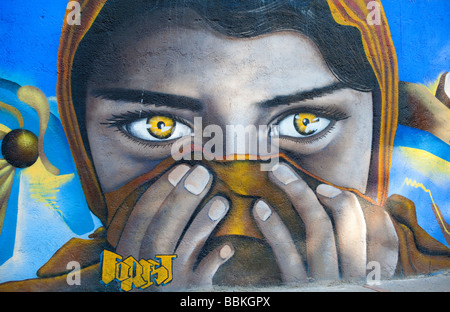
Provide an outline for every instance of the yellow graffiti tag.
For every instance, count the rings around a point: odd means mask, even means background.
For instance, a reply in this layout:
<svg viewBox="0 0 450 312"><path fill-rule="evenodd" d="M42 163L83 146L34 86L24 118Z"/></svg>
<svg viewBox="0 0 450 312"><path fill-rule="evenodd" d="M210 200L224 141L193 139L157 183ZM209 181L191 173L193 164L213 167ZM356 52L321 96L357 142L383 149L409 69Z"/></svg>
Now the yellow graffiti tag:
<svg viewBox="0 0 450 312"><path fill-rule="evenodd" d="M150 259L146 260L142 259L139 261L130 256L125 259L121 256L113 252L106 250L102 253L101 277L101 282L106 285L107 285L114 281L118 282L120 285L120 289L124 291L129 291L134 288L143 290L152 285L160 286L161 285L165 285L171 282L173 278L172 269L172 261L178 256L174 255L159 255L155 257L157 261Z"/></svg>

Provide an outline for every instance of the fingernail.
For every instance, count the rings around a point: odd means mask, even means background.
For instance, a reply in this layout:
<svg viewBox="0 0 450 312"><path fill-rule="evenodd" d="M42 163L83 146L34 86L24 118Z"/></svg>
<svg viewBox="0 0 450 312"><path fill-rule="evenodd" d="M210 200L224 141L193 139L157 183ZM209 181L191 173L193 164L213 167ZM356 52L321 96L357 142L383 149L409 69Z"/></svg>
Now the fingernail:
<svg viewBox="0 0 450 312"><path fill-rule="evenodd" d="M222 259L227 259L231 256L233 252L232 248L228 245L226 245L222 247L219 254Z"/></svg>
<svg viewBox="0 0 450 312"><path fill-rule="evenodd" d="M259 217L260 220L265 221L271 216L272 212L272 211L270 208L264 201L260 200L256 203L255 208L256 215Z"/></svg>
<svg viewBox="0 0 450 312"><path fill-rule="evenodd" d="M317 187L316 192L320 195L331 199L339 195L342 191L332 186L325 184L321 184Z"/></svg>
<svg viewBox="0 0 450 312"><path fill-rule="evenodd" d="M168 179L170 183L174 186L176 186L190 169L190 167L184 164L177 166L176 168L172 170L168 176Z"/></svg>
<svg viewBox="0 0 450 312"><path fill-rule="evenodd" d="M274 176L285 185L289 184L297 180L299 180L298 179L295 173L287 166L283 164L278 164L273 171Z"/></svg>
<svg viewBox="0 0 450 312"><path fill-rule="evenodd" d="M219 199L215 199L210 208L208 214L209 218L213 221L216 221L220 219L225 213L227 209L227 207L223 201L224 200Z"/></svg>
<svg viewBox="0 0 450 312"><path fill-rule="evenodd" d="M198 195L202 193L208 184L210 175L206 168L202 166L197 166L199 167L195 168L193 172L191 172L185 181L184 186L189 192L195 195Z"/></svg>

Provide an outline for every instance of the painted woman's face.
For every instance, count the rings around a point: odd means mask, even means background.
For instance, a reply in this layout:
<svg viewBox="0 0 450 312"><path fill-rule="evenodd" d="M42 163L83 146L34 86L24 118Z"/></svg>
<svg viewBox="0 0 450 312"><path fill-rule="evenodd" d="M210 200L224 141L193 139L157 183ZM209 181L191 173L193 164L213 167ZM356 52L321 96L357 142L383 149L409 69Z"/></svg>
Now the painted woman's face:
<svg viewBox="0 0 450 312"><path fill-rule="evenodd" d="M162 12L144 20L133 21L114 34L104 51L105 59L99 61L88 84L86 99L86 123L91 155L102 190L110 197L122 192L124 186L150 172L163 160L172 157L180 141L197 140L198 122L201 117L201 144L204 149L212 138L206 127L221 129L225 141L213 144L223 146L226 158L241 147L227 135L227 129L267 129L258 132L258 136L267 136L273 145L310 173L333 184L366 192L371 154L373 117L372 93L354 90L341 83L328 68L320 52L310 39L297 32L283 31L246 39L230 38L211 30L195 15L183 14L183 26L177 25ZM235 285L267 283L268 270L272 272L273 256L277 259L283 282L304 280L301 258L307 259L312 278L334 279L338 277L338 265L332 225L322 205L323 194L338 194L339 190L325 187L311 189L294 170L284 163L267 173L255 172L255 163L246 162L224 163L235 171L224 171L211 162L177 163L144 189L137 188L133 194L139 193L135 203L108 208L112 226L108 228L108 240L119 254L148 259L156 254L177 254L177 263L173 271L180 285L194 277L198 284L209 283L220 265L232 257L214 282ZM343 257L345 271L352 275L363 276L366 266L365 239L357 237ZM339 206L360 211L360 206L354 194L347 192L337 198ZM304 242L305 238L299 231L299 217L305 225L307 255L299 255L295 242ZM352 231L365 238L363 220L350 218L348 227L361 230ZM262 201L269 195L276 200L271 208ZM265 259L263 264L248 266L254 258ZM200 260L195 272L191 265ZM244 149L244 154L254 154L248 149ZM129 218L120 218L130 211ZM232 185L240 185L237 191Z"/></svg>
<svg viewBox="0 0 450 312"><path fill-rule="evenodd" d="M328 68L319 51L310 39L299 33L289 31L273 33L249 39L239 39L226 37L209 29L194 19L182 27L175 27L162 17L127 26L124 31L115 34L114 46L104 50L110 55L108 65L95 73L88 85L86 107L88 140L97 173L104 193L116 190L133 179L150 171L163 159L171 156L171 147L177 139L193 136L194 117L202 117L202 126L216 125L224 129L229 125L256 126L278 125L274 138L281 151L294 155L300 166L317 176L336 185L365 191L368 177L372 137L372 93L356 91L340 83Z"/></svg>

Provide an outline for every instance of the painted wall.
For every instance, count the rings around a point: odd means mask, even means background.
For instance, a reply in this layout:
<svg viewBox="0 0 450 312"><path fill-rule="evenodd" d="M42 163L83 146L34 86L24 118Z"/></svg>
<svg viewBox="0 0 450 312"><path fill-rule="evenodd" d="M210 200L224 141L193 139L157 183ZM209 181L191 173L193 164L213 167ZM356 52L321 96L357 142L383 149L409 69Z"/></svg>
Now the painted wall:
<svg viewBox="0 0 450 312"><path fill-rule="evenodd" d="M450 264L450 201L448 189L450 177L449 78L445 79L450 63L450 22L446 15L450 8L449 1L382 1L393 45L385 72L399 73L393 90L379 82L380 98L370 96L376 92L343 86L333 73L345 71L340 63L331 72L320 52L328 49L326 43L318 49L306 36L291 33L241 39L226 37L199 22L208 19L185 11L160 11L144 27L137 12L128 13L137 19L125 18L125 26L112 29L91 40L101 48L96 58L67 68L71 50L76 50L68 38L78 38L69 29L84 29L94 9L86 7L78 26L74 8L62 0L46 4L31 0L0 2L0 132L2 143L0 166L0 283L69 274L69 279L39 288L65 290L75 287L85 290L180 289L211 284L252 286L309 282L316 279L354 279L365 284L368 272L380 264L382 279L446 270ZM193 117L203 116L203 130L209 125L216 135L228 125L279 125L279 148L284 157L267 156L284 164L276 170L261 170L262 160L217 161L206 158L175 159L172 148L164 144L172 138L197 134ZM399 124L382 135L381 129L371 106L388 91L400 100L388 104L399 108ZM65 83L76 70L92 64L90 86L98 92L83 100L70 94ZM8 133L19 128L30 130L28 149L6 144ZM143 279L117 275L116 263L128 268L142 259ZM270 107L294 93L304 93L314 88L325 92L284 103L292 109ZM40 283L39 279L26 283L3 284L2 289L27 290ZM380 154L377 137L394 137L393 148ZM12 161L34 152L37 162L22 166ZM69 283L78 264L85 269L79 285ZM88 107L86 114L69 112L81 102ZM315 210L323 214L325 223L312 220ZM383 182L389 187L385 197L381 196ZM254 103L267 103L259 110L254 110ZM157 35L149 36L148 29L158 29ZM57 64L60 40L63 54ZM216 156L220 143L211 151ZM74 127L75 116L81 128ZM384 177L379 168L388 170ZM159 276L152 284L151 275ZM102 47L111 49L106 55ZM18 157L11 151L20 150Z"/></svg>

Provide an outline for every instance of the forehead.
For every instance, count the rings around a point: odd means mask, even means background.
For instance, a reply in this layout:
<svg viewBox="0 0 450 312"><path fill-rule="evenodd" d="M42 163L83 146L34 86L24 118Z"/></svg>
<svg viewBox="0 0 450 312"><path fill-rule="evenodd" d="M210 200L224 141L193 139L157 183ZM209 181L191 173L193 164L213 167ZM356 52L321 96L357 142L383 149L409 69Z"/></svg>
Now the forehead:
<svg viewBox="0 0 450 312"><path fill-rule="evenodd" d="M112 37L111 44L106 52L114 60L106 62L108 68L104 68L99 72L104 73L103 77L97 77L96 83L119 85L125 88L139 88L199 98L204 93L214 93L220 87L221 93L260 89L260 99L270 96L314 89L337 81L327 66L321 54L313 42L301 33L290 31L277 32L245 39L227 37L209 28L192 12L186 12L182 23L170 22L162 11L154 14L152 18L139 20L125 25Z"/></svg>

